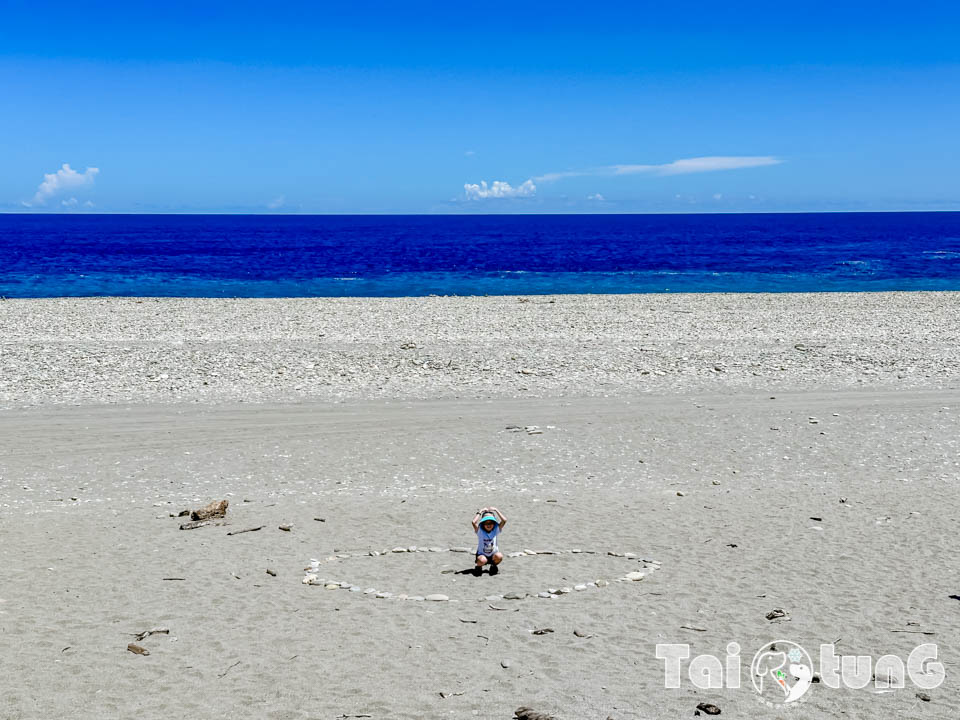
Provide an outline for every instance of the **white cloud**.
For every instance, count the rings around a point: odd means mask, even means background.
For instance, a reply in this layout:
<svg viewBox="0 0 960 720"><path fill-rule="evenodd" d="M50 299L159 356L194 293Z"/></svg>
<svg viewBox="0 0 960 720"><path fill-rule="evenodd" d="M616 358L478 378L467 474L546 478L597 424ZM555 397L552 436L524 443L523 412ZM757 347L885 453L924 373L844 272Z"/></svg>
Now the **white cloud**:
<svg viewBox="0 0 960 720"><path fill-rule="evenodd" d="M79 173L72 169L69 164L65 163L57 172L44 175L44 180L40 185L30 205L43 205L52 197L65 190L93 185L95 177L99 173L99 169L95 167L88 167L83 173Z"/></svg>
<svg viewBox="0 0 960 720"><path fill-rule="evenodd" d="M713 199L718 201L723 199L723 194L721 193L716 193L712 195Z"/></svg>
<svg viewBox="0 0 960 720"><path fill-rule="evenodd" d="M601 202L605 202L605 197L599 193L594 193L596 194L589 195L587 199L593 201Z"/></svg>
<svg viewBox="0 0 960 720"><path fill-rule="evenodd" d="M665 176L757 167L780 164L782 160L772 156L713 156L709 157L687 158L663 164L622 164L605 166L584 170L572 170L548 173L532 178L537 182L551 182L571 177L646 174Z"/></svg>
<svg viewBox="0 0 960 720"><path fill-rule="evenodd" d="M583 170L570 170L548 173L531 178L516 188L504 181L494 181L489 187L485 181L479 184L464 184L467 200L477 200L491 198L527 197L536 194L536 183L547 183L573 177L594 176L613 176L639 174L648 174L658 176L667 176L759 167L781 164L782 160L773 156L708 156L682 159L662 164L621 164L597 167ZM603 201L602 195L591 195L588 199Z"/></svg>
<svg viewBox="0 0 960 720"><path fill-rule="evenodd" d="M601 172L603 168L590 171L564 171L545 174L534 178L537 182L550 182L571 177L577 177L586 175L605 174Z"/></svg>
<svg viewBox="0 0 960 720"><path fill-rule="evenodd" d="M470 157L474 156L476 154L475 151L471 150L469 150L464 153L466 155L464 156Z"/></svg>
<svg viewBox="0 0 960 720"><path fill-rule="evenodd" d="M505 198L528 197L535 195L536 186L531 178L516 187L504 181L494 181L489 187L485 180L478 184L465 184L464 189L468 200L477 200L493 198Z"/></svg>
<svg viewBox="0 0 960 720"><path fill-rule="evenodd" d="M67 200L63 200L60 204L64 207L76 207L80 204L76 197L72 197Z"/></svg>
<svg viewBox="0 0 960 720"><path fill-rule="evenodd" d="M657 165L615 165L609 167L616 175L646 173L661 175L674 175L737 169L766 166L780 164L781 160L772 156L712 156L682 159L669 163Z"/></svg>
<svg viewBox="0 0 960 720"><path fill-rule="evenodd" d="M280 195L268 203L267 207L272 210L274 209L278 209L286 204L286 199L284 195Z"/></svg>

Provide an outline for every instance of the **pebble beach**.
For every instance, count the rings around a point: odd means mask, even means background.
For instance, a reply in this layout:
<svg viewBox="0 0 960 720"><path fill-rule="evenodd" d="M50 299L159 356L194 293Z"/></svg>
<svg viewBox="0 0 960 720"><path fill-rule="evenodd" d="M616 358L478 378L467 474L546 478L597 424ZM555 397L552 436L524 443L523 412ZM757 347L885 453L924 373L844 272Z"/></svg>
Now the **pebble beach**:
<svg viewBox="0 0 960 720"><path fill-rule="evenodd" d="M960 322L960 293L898 293L598 295L247 300L148 298L37 299L0 301L0 550L7 580L0 589L0 638L6 682L0 698L1 718L211 717L266 718L511 718L521 705L562 720L694 717L699 705L717 706L725 717L953 718L960 693L960 562L951 554L960 515ZM776 707L749 686L750 660L766 642L794 641L815 656L824 642L843 655L907 657L921 643L936 643L946 677L938 687L811 687L799 707ZM731 642L742 648L742 687L697 688L683 669L681 687L667 689L655 645L688 643L691 655L728 655ZM510 519L500 540L505 556L499 575L472 577L472 512L496 504ZM226 514L188 527L187 511L227 499Z"/></svg>

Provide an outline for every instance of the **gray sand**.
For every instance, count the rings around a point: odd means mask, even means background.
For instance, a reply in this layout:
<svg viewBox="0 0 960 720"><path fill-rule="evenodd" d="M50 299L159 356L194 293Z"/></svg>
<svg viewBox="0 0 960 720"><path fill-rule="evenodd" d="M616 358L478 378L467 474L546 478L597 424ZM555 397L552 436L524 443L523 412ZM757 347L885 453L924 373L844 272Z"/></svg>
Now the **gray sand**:
<svg viewBox="0 0 960 720"><path fill-rule="evenodd" d="M691 717L698 702L719 704L725 717L955 717L958 693L960 563L957 559L960 377L955 293L863 295L677 296L357 300L45 300L0 302L0 548L6 580L0 590L0 631L4 676L0 717L509 718L520 704L574 719ZM815 654L820 643L837 641L838 653L905 658L919 642L937 642L947 679L924 703L912 685L890 692L812 687L799 708L772 710L750 689L665 688L656 643L691 643L691 653L723 656L729 641L741 644L744 683L754 651L779 638L793 640ZM470 555L445 552L365 555L398 546L469 546L471 511L492 502L511 518L500 544L504 550L592 550L506 559L499 576L476 578L442 571L470 566ZM646 566L646 578L546 599L481 599L616 576ZM232 503L224 523L181 532L177 512L223 497ZM301 583L312 560L345 554L319 574L395 595L389 599ZM171 631L140 640L149 657L126 651L135 633L160 626ZM397 600L396 595L444 593L452 602ZM775 607L787 610L790 620L771 622L763 616ZM606 556L608 550L637 552L636 559ZM227 532L263 525L263 530L231 536Z"/></svg>

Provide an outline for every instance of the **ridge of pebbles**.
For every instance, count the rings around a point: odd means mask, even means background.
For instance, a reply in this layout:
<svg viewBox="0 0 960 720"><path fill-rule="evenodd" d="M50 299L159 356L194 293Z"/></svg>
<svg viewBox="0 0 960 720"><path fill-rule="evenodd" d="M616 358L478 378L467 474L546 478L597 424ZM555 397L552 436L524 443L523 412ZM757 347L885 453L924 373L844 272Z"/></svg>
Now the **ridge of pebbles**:
<svg viewBox="0 0 960 720"><path fill-rule="evenodd" d="M344 589L355 594L376 599L422 602L460 602L444 594L436 593L421 595L396 594L373 588L364 589L347 582L319 577L320 566L330 565L344 559L355 558L377 557L390 554L430 552L472 553L471 548L459 546L448 547L426 546L399 547L389 549L354 553L339 553L320 559L314 558L304 570L305 574L300 583L306 585L317 585L329 590ZM636 561L643 564L642 570L634 570L611 580L601 578L569 586L547 588L534 594L515 592L510 592L476 598L480 602L489 602L498 600L557 599L568 594L607 587L612 583L635 582L643 580L647 574L661 568L661 561L640 557L637 553L627 552L607 551L605 555ZM539 551L528 549L522 551L507 553L506 557L515 558L532 557L540 555L581 554L604 554L597 551L575 549Z"/></svg>

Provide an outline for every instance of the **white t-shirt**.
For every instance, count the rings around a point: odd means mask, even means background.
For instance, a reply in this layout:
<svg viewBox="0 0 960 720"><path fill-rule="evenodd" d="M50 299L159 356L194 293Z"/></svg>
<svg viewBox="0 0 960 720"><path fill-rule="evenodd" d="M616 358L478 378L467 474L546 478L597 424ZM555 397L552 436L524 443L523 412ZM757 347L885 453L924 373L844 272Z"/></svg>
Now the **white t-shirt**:
<svg viewBox="0 0 960 720"><path fill-rule="evenodd" d="M497 537L500 532L500 526L496 524L491 532L486 532L482 526L478 527L477 533L478 539L477 555L491 556L498 552Z"/></svg>

